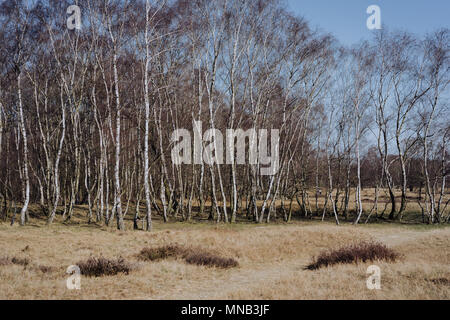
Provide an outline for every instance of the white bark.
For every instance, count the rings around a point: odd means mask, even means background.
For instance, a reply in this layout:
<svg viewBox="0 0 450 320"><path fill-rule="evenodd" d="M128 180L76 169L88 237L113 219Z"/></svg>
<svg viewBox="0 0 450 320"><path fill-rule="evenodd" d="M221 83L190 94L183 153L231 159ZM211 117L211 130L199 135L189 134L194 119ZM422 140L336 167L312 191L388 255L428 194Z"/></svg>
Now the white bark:
<svg viewBox="0 0 450 320"><path fill-rule="evenodd" d="M62 123L62 130L61 137L59 143L58 150L55 162L54 173L53 177L54 179L54 196L52 210L49 217L48 224L51 224L55 218L56 212L60 198L59 177L59 164L65 137L65 132L66 128L65 121L65 106L63 98L63 92L61 87L61 101Z"/></svg>
<svg viewBox="0 0 450 320"><path fill-rule="evenodd" d="M150 4L148 0L146 2L146 16L145 39L145 45L146 53L145 62L144 75L145 115L145 123L144 146L144 181L145 195L147 215L146 216L146 227L147 231L151 231L152 227L151 206L150 194L149 177L149 132L150 112L149 89L149 75L148 77L150 60L149 35L148 33L149 25L149 16Z"/></svg>
<svg viewBox="0 0 450 320"><path fill-rule="evenodd" d="M24 115L22 98L21 81L21 73L19 70L19 74L17 78L17 82L19 115L19 124L22 137L23 149L23 168L25 187L23 198L23 206L21 210L20 217L20 224L23 226L26 222L26 216L30 200L30 182L29 175L28 144L27 135L25 122Z"/></svg>

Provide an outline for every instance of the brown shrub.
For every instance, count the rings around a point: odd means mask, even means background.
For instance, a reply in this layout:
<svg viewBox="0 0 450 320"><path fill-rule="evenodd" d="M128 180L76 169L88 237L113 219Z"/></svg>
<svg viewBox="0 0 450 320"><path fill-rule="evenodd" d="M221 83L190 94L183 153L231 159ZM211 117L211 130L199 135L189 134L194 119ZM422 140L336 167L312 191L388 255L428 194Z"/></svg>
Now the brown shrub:
<svg viewBox="0 0 450 320"><path fill-rule="evenodd" d="M131 270L132 270L132 266L121 257L115 260L107 259L102 257L96 258L91 256L88 260L79 262L77 264L80 269L82 275L91 277L95 277L115 275L119 273L124 273L128 275Z"/></svg>
<svg viewBox="0 0 450 320"><path fill-rule="evenodd" d="M145 261L157 261L169 258L170 257L175 257L175 258L183 255L185 251L185 250L180 247L176 245L168 245L164 246L155 248L146 248L142 249L140 253L137 255L138 259Z"/></svg>
<svg viewBox="0 0 450 320"><path fill-rule="evenodd" d="M222 268L231 268L236 267L240 264L233 258L225 258L208 252L200 251L198 252L191 252L187 254L184 258L187 263L192 264L206 266Z"/></svg>
<svg viewBox="0 0 450 320"><path fill-rule="evenodd" d="M382 260L390 262L395 262L400 256L399 254L385 245L380 243L373 243L364 242L348 246L340 248L340 249L323 252L317 257L313 259L313 263L307 266L306 269L313 270L337 264L348 264L361 262Z"/></svg>
<svg viewBox="0 0 450 320"><path fill-rule="evenodd" d="M145 248L137 255L138 259L146 261L157 261L169 258L180 258L184 259L186 263L198 265L215 267L222 268L230 268L238 266L238 262L231 258L225 258L207 251L201 249L183 248L177 245L167 245L162 247L152 248Z"/></svg>
<svg viewBox="0 0 450 320"><path fill-rule="evenodd" d="M439 279L434 279L428 280L437 285L443 285L450 286L450 280L445 278L437 278Z"/></svg>

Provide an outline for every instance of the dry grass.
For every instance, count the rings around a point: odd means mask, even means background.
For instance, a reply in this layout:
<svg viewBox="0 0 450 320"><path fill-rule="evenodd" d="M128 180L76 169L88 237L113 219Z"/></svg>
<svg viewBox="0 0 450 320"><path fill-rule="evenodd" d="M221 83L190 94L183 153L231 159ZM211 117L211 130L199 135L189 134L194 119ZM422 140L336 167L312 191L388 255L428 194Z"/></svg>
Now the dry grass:
<svg viewBox="0 0 450 320"><path fill-rule="evenodd" d="M307 222L273 225L243 225L229 226L209 224L155 224L155 232L118 232L111 228L75 224L64 226L57 224L45 228L39 222L33 221L30 226L22 227L0 224L0 243L4 244L0 256L27 258L31 263L26 269L21 265L8 264L0 267L0 299L450 299L449 281L450 277L450 229L421 226L405 226L388 224L356 227L344 225L340 227L327 223ZM367 268L372 263L340 264L312 271L304 270L311 258L328 249L364 241L380 241L405 257L394 263L379 261L375 262L382 270L381 290L370 291L366 288ZM224 269L188 264L182 259L157 259L152 262L139 262L137 256L143 248L158 248L177 243L180 247L201 248L222 257L232 257L239 261L239 268ZM82 276L81 290L70 291L66 287L67 267L90 258L100 256L113 258L122 257L130 263L139 264L139 268L129 274L119 273L113 276L95 277Z"/></svg>
<svg viewBox="0 0 450 320"><path fill-rule="evenodd" d="M7 257L1 257L0 260L0 266L12 265L27 266L31 263L30 262L28 258L12 257L13 258Z"/></svg>

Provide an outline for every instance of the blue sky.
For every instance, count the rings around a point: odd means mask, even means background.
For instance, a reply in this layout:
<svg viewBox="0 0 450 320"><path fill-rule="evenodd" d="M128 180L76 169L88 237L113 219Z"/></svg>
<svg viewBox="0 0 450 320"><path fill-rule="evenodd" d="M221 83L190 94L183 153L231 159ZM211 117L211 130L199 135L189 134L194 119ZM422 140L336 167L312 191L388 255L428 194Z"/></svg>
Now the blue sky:
<svg viewBox="0 0 450 320"><path fill-rule="evenodd" d="M306 18L314 27L318 27L324 31L334 34L339 41L345 45L351 45L362 39L370 39L372 31L368 30L366 26L366 21L369 16L365 10L371 5L377 5L381 8L382 23L387 26L390 30L405 30L416 34L423 35L436 29L444 27L450 28L450 0L287 0L289 6L292 11Z"/></svg>

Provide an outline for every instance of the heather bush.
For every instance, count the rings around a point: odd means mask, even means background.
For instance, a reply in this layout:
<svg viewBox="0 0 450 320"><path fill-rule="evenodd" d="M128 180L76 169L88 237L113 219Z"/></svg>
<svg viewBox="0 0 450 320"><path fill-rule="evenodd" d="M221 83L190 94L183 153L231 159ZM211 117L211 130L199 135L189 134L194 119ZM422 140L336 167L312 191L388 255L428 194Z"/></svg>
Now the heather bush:
<svg viewBox="0 0 450 320"><path fill-rule="evenodd" d="M217 255L211 253L199 251L200 252L192 252L186 255L184 258L187 263L192 264L206 266L221 268L232 268L238 266L238 262L234 259L221 257Z"/></svg>
<svg viewBox="0 0 450 320"><path fill-rule="evenodd" d="M324 267L340 264L352 264L350 263L381 261L394 262L399 258L399 254L385 245L380 243L375 243L363 242L361 243L351 245L334 250L322 252L319 256L315 258L311 264L305 268L309 270L315 270Z"/></svg>
<svg viewBox="0 0 450 320"><path fill-rule="evenodd" d="M142 249L140 253L137 255L138 259L145 261L155 261L162 260L166 259L170 257L178 257L183 255L184 253L184 249L176 245L165 245L167 246L163 246L155 248L146 248Z"/></svg>
<svg viewBox="0 0 450 320"><path fill-rule="evenodd" d="M122 258L114 259L108 259L101 257L97 258L95 257L91 257L85 261L78 262L77 265L80 269L82 275L93 277L108 276L115 275L119 273L129 274L133 267L126 261Z"/></svg>
<svg viewBox="0 0 450 320"><path fill-rule="evenodd" d="M138 255L138 259L146 261L157 261L169 258L182 258L186 263L204 266L223 268L230 268L238 266L238 262L231 258L225 258L213 253L200 249L188 248L184 248L177 245L168 245L154 248L144 248Z"/></svg>

